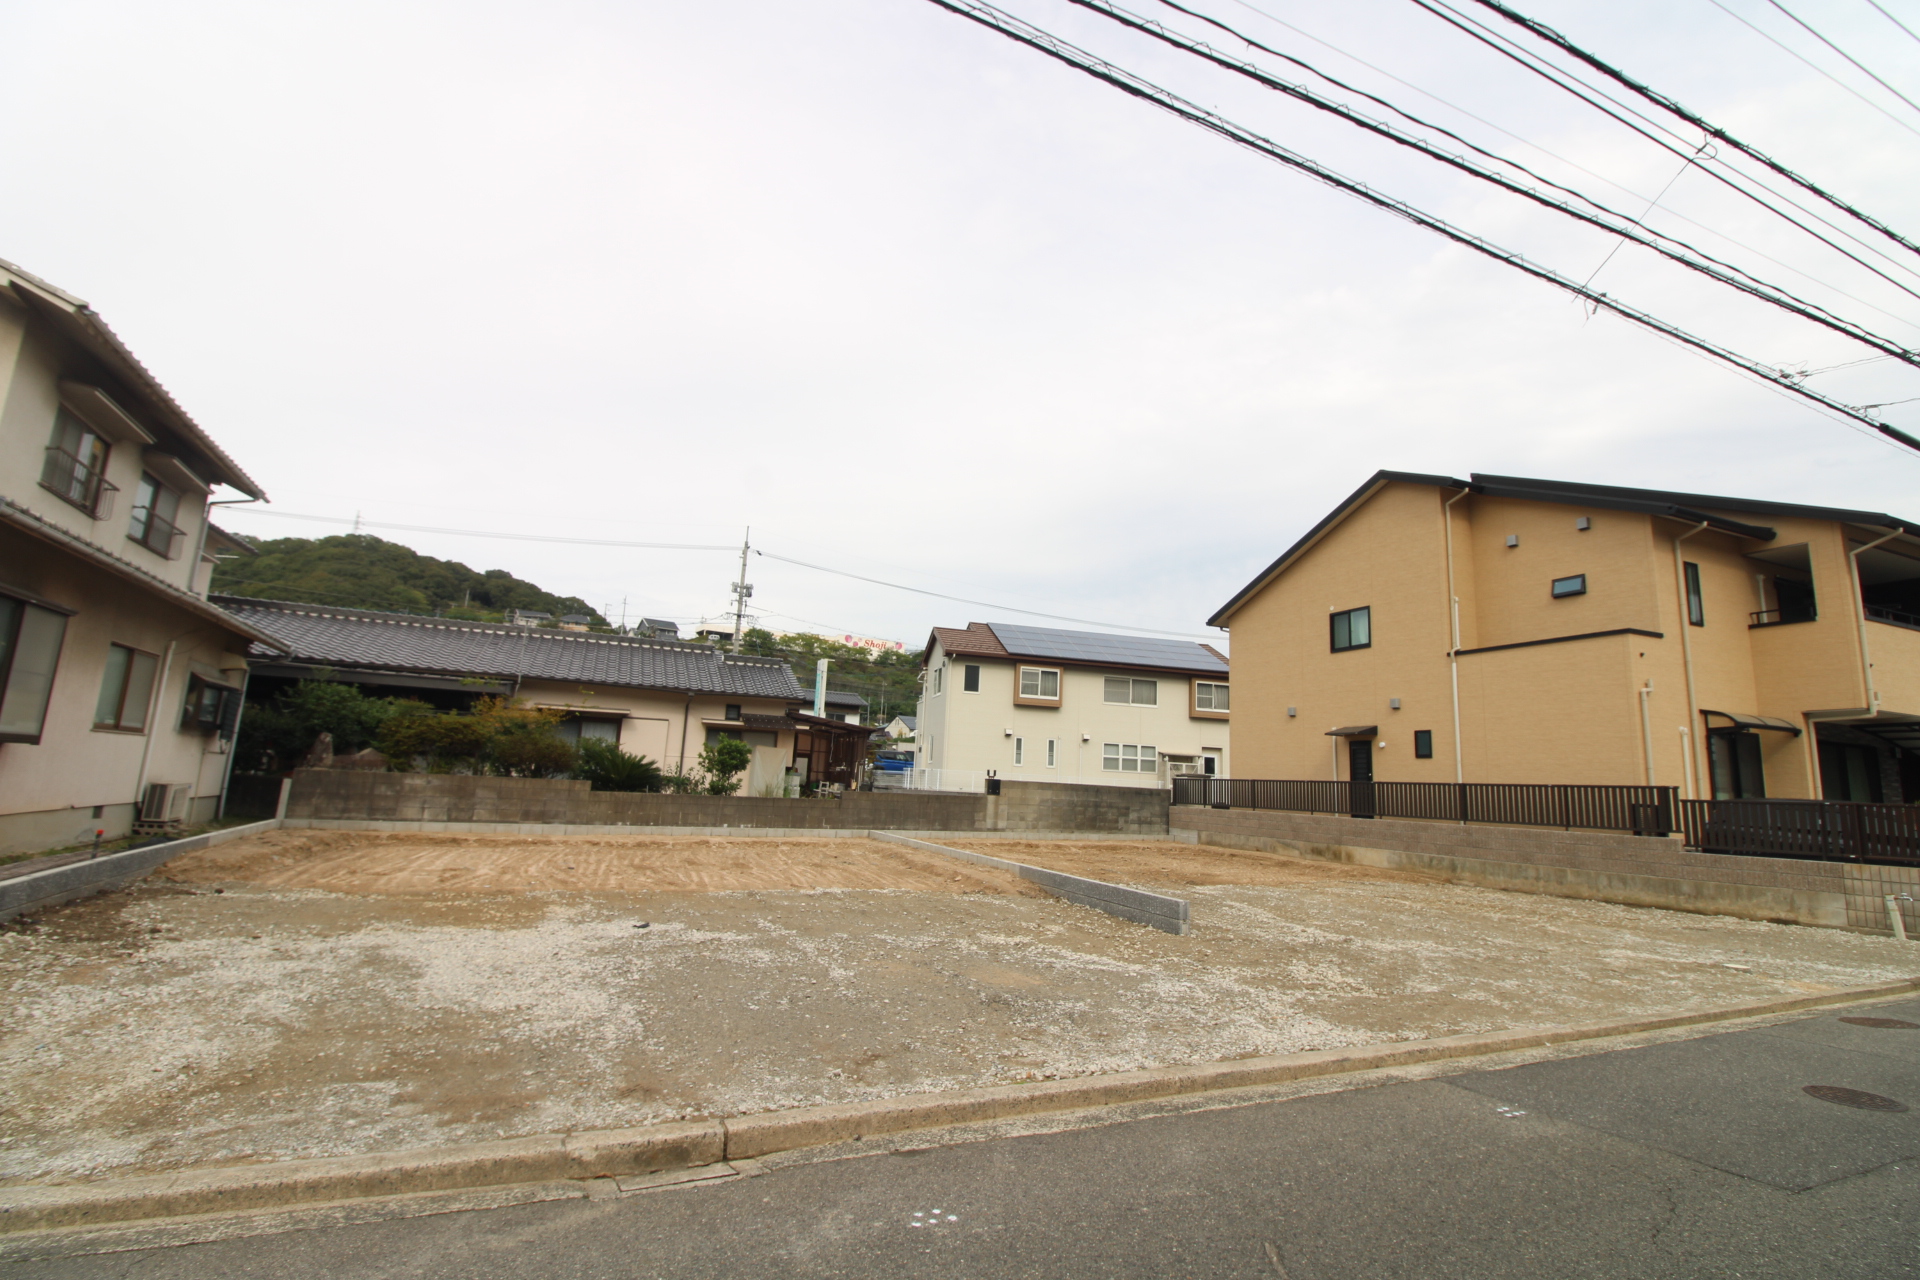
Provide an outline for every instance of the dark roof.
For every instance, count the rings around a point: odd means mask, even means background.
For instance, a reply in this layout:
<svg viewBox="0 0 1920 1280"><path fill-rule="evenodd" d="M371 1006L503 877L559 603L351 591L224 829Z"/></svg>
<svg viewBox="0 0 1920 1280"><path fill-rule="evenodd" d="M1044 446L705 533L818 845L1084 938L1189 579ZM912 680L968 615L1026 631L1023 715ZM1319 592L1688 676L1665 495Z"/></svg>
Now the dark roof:
<svg viewBox="0 0 1920 1280"><path fill-rule="evenodd" d="M172 584L94 543L57 526L34 512L0 494L0 524L55 546L121 579L153 593L175 606L244 637L259 651L262 642L272 639L271 635L194 594ZM266 652L278 652L269 646Z"/></svg>
<svg viewBox="0 0 1920 1280"><path fill-rule="evenodd" d="M970 623L966 629L934 628L922 660L924 665L936 641L949 655L1031 659L1084 666L1175 671L1225 677L1229 668L1227 658L1205 643L1010 624Z"/></svg>
<svg viewBox="0 0 1920 1280"><path fill-rule="evenodd" d="M1250 596L1320 538L1322 534L1387 483L1399 482L1462 490L1490 497L1509 498L1629 511L1705 524L1725 532L1761 541L1772 541L1776 530L1715 514L1722 512L1826 520L1897 530L1920 537L1920 525L1884 513L1731 497L1472 473L1468 481L1448 476L1382 470L1377 472L1257 575L1207 620L1217 627Z"/></svg>
<svg viewBox="0 0 1920 1280"><path fill-rule="evenodd" d="M769 698L799 702L804 696L785 661L727 654L709 645L600 634L570 632L236 597L216 597L216 602L237 619L284 642L292 661L337 668L361 668L443 675L521 678Z"/></svg>
<svg viewBox="0 0 1920 1280"><path fill-rule="evenodd" d="M825 692L825 704L831 706L854 707L866 708L869 704L866 699L860 695L850 692L829 689ZM803 694L810 706L814 694L813 688L803 688Z"/></svg>

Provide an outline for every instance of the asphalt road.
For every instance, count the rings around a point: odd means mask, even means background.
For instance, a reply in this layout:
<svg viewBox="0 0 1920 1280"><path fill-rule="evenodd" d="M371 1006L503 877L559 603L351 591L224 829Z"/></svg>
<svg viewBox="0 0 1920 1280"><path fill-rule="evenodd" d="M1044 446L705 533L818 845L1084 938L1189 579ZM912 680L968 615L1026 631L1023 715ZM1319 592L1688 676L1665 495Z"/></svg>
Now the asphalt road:
<svg viewBox="0 0 1920 1280"><path fill-rule="evenodd" d="M1858 1026L1840 1019L1867 1016L1920 1022L1920 1001L1828 1012L1796 1022L1584 1057L1026 1137L794 1166L698 1188L422 1217L169 1248L13 1263L9 1278L413 1277L526 1280L667 1277L1066 1277L1289 1277L1293 1280L1592 1277L1883 1277L1920 1275L1920 1030ZM1844 1086L1913 1105L1907 1112L1863 1110L1808 1096L1806 1085Z"/></svg>

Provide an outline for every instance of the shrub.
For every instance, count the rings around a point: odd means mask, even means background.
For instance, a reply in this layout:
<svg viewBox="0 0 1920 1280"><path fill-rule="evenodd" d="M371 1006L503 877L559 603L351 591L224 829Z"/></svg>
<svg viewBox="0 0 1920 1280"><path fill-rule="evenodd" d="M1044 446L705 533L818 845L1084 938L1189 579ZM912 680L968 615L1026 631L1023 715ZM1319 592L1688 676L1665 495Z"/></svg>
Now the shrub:
<svg viewBox="0 0 1920 1280"><path fill-rule="evenodd" d="M601 739L582 738L578 748L578 761L574 769L574 777L588 781L593 791L640 792L659 792L667 785L665 775L655 763L645 757L625 753L617 744Z"/></svg>
<svg viewBox="0 0 1920 1280"><path fill-rule="evenodd" d="M474 769L489 749L494 735L490 726L472 716L438 712L421 704L417 709L394 716L383 725L377 747L402 771L418 758L424 757L429 771L442 772L463 763Z"/></svg>
<svg viewBox="0 0 1920 1280"><path fill-rule="evenodd" d="M741 781L737 776L751 764L752 750L744 741L730 738L721 738L704 745L699 756L701 770L706 776L706 792L713 795L731 795L739 789Z"/></svg>
<svg viewBox="0 0 1920 1280"><path fill-rule="evenodd" d="M270 701L248 703L241 718L236 760L247 767L275 773L296 766L322 732L331 733L336 754L356 753L379 740L387 721L425 705L410 701L368 696L355 685L310 679L280 692Z"/></svg>

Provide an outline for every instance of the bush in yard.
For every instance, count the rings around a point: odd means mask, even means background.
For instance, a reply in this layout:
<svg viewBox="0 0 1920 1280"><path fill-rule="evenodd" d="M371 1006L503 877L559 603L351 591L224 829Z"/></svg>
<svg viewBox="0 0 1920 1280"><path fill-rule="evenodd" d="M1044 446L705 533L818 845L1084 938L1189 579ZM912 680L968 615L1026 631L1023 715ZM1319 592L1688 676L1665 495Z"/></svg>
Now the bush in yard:
<svg viewBox="0 0 1920 1280"><path fill-rule="evenodd" d="M752 750L743 740L722 737L702 747L699 757L700 768L706 776L706 792L713 795L730 795L738 791L742 781L737 776L751 764Z"/></svg>
<svg viewBox="0 0 1920 1280"><path fill-rule="evenodd" d="M578 747L578 762L574 769L574 777L589 781L591 790L625 792L658 792L666 787L666 779L660 768L646 757L628 754L615 743L601 739L583 738Z"/></svg>
<svg viewBox="0 0 1920 1280"><path fill-rule="evenodd" d="M477 771L492 742L493 732L489 725L472 716L440 712L418 704L416 709L394 716L385 723L377 745L398 771L409 771L418 760L430 772Z"/></svg>
<svg viewBox="0 0 1920 1280"><path fill-rule="evenodd" d="M423 705L412 701L368 696L355 685L322 680L308 680L281 691L269 701L251 702L244 709L238 732L235 764L273 774L296 766L323 732L331 734L336 754L355 753L379 740L386 722Z"/></svg>

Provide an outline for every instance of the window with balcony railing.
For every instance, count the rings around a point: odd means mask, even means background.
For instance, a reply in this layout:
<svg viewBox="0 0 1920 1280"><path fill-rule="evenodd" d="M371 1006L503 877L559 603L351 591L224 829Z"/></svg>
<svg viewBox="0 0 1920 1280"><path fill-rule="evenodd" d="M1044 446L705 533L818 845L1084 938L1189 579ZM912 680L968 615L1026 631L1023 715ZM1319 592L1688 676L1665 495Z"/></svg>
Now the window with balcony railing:
<svg viewBox="0 0 1920 1280"><path fill-rule="evenodd" d="M179 495L163 485L151 475L143 473L136 493L128 537L156 554L170 559L174 557L182 532L175 521L178 511Z"/></svg>
<svg viewBox="0 0 1920 1280"><path fill-rule="evenodd" d="M103 478L109 450L107 442L74 414L62 407L56 417L52 440L47 449L40 483L43 487L98 520L110 511L110 496L117 489Z"/></svg>

